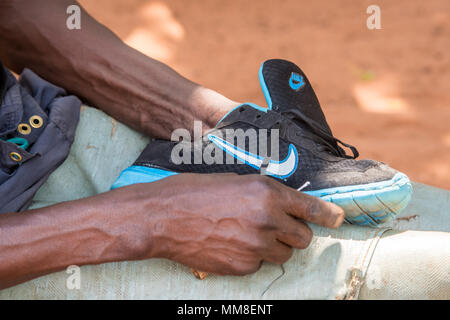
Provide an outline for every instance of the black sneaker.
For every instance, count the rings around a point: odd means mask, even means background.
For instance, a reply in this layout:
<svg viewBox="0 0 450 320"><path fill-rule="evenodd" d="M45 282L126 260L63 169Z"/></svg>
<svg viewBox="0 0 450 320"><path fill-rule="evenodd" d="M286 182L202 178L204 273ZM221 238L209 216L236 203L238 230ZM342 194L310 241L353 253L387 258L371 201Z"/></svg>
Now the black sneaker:
<svg viewBox="0 0 450 320"><path fill-rule="evenodd" d="M219 121L215 128L193 143L184 141L176 142L157 140L150 143L132 166L123 171L112 187L116 188L136 183L146 183L155 181L183 172L206 173L234 172L240 174L264 174L270 176L284 184L309 194L337 204L343 208L346 214L346 221L353 224L377 226L393 217L406 207L411 197L412 188L408 177L383 163L371 160L354 160L358 155L356 148L342 142L334 137L327 123L316 96L306 76L295 64L284 60L267 60L260 68L260 82L269 107L264 108L251 103L245 103L233 109ZM352 155L347 155L341 145L351 149Z"/></svg>

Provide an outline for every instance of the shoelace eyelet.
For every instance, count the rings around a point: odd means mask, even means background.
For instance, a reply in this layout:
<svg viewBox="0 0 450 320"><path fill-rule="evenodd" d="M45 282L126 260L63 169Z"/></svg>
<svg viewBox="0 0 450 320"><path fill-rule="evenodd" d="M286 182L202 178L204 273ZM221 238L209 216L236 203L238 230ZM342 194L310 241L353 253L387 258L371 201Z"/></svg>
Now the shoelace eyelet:
<svg viewBox="0 0 450 320"><path fill-rule="evenodd" d="M22 157L19 153L15 152L10 152L10 154L9 155L12 160L16 162L20 162L22 161Z"/></svg>
<svg viewBox="0 0 450 320"><path fill-rule="evenodd" d="M29 121L30 125L34 128L39 128L43 125L43 121L42 117L38 116L39 115L35 115L31 117L30 117Z"/></svg>
<svg viewBox="0 0 450 320"><path fill-rule="evenodd" d="M31 133L31 129L29 125L25 123L21 123L19 124L17 129L19 133L23 135L27 135Z"/></svg>

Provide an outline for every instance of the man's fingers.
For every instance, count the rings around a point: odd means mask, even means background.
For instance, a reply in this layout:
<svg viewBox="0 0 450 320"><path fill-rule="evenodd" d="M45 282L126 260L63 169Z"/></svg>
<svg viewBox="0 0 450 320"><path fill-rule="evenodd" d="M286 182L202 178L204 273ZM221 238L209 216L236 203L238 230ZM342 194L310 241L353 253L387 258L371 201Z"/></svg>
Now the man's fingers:
<svg viewBox="0 0 450 320"><path fill-rule="evenodd" d="M292 248L282 243L276 239L274 239L274 242L272 246L263 257L265 261L266 261L278 264L282 264L286 262L292 256L293 250Z"/></svg>
<svg viewBox="0 0 450 320"><path fill-rule="evenodd" d="M307 248L311 241L313 236L312 230L304 223L288 215L286 215L280 219L279 231L278 229L277 234L277 239L283 243L292 247L300 249L304 249Z"/></svg>
<svg viewBox="0 0 450 320"><path fill-rule="evenodd" d="M285 196L284 207L285 211L291 215L322 226L332 228L336 228L340 226L344 219L344 211L338 206L332 203L324 201L320 199L295 190L282 185L283 189L283 193Z"/></svg>

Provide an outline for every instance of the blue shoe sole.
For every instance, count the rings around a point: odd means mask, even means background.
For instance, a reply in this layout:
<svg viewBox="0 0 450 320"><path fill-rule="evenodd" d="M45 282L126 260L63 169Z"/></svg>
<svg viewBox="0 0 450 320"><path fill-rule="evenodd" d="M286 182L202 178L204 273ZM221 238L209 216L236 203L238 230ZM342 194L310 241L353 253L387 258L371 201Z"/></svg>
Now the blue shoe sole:
<svg viewBox="0 0 450 320"><path fill-rule="evenodd" d="M352 224L372 226L375 227L393 218L407 206L411 198L413 190L409 179L405 174L398 172L392 179L379 182L361 185L347 186L311 191L305 191L305 193L336 204L343 208L346 214L346 221Z"/></svg>
<svg viewBox="0 0 450 320"><path fill-rule="evenodd" d="M321 198L326 201L332 202L343 208L346 214L345 220L351 224L371 226L375 227L393 218L406 207L411 198L412 192L412 187L409 179L404 173L397 173L393 178L389 180L361 185L346 186L310 191L305 191L304 193ZM176 174L176 172L155 168L139 166L131 166L123 171L111 188L114 189L137 183L148 183L160 180Z"/></svg>

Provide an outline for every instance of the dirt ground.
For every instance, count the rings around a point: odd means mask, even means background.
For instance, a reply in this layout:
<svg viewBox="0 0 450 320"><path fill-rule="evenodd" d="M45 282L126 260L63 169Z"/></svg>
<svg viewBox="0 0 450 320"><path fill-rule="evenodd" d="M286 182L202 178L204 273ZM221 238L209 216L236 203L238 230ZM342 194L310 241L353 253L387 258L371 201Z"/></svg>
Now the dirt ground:
<svg viewBox="0 0 450 320"><path fill-rule="evenodd" d="M111 29L128 44L148 55L168 64L187 78L218 91L236 101L247 101L265 105L264 97L259 87L258 70L261 63L268 58L284 58L296 62L306 73L315 89L335 136L358 147L362 157L381 160L406 173L415 181L450 189L450 0L343 1L257 0L177 0L155 1L133 0L80 0L81 4L96 18ZM370 30L366 27L367 7L376 3L381 9L381 30Z"/></svg>

